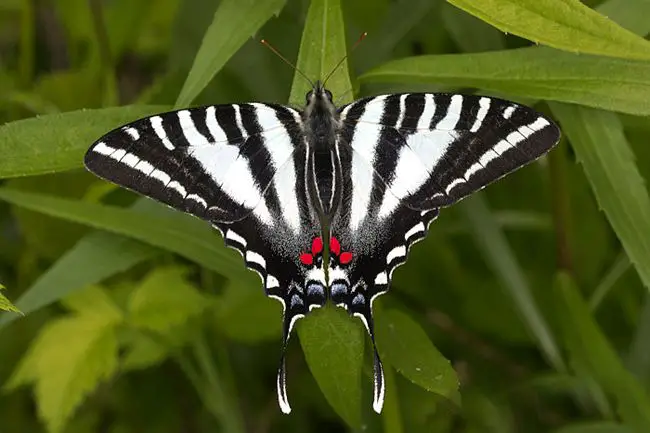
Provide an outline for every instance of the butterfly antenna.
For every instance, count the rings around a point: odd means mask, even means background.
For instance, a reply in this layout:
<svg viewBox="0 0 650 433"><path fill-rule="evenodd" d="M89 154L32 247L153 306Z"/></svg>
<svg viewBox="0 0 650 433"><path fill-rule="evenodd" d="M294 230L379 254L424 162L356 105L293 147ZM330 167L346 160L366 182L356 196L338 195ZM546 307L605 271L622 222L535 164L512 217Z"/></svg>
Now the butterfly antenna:
<svg viewBox="0 0 650 433"><path fill-rule="evenodd" d="M264 38L259 41L268 48L275 54L284 62L288 65L296 72L308 81L312 88L316 87L312 80L309 79L301 70L296 67L296 65L291 62L269 43Z"/></svg>
<svg viewBox="0 0 650 433"><path fill-rule="evenodd" d="M352 53L365 38L367 36L367 32L363 32L358 39L349 50L349 53L346 53L343 57L336 65L332 70L325 78L323 81L323 87L325 84L329 79L338 69L344 62L348 57L350 53Z"/></svg>

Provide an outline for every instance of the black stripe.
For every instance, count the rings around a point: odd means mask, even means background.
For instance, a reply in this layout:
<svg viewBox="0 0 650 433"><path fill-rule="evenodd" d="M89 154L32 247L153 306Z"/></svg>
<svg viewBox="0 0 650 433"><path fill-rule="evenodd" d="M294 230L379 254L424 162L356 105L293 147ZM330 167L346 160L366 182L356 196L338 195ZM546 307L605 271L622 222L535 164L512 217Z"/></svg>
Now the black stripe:
<svg viewBox="0 0 650 433"><path fill-rule="evenodd" d="M215 141L210 132L207 126L206 118L207 114L207 107L205 108L200 108L187 110L190 112L190 117L195 127L199 133L205 137L208 142L213 143Z"/></svg>
<svg viewBox="0 0 650 433"><path fill-rule="evenodd" d="M188 148L191 144L188 141L180 124L180 120L178 116L178 111L173 113L167 113L160 116L162 119L162 127L166 134L168 139L174 147ZM161 141L161 146L163 146Z"/></svg>

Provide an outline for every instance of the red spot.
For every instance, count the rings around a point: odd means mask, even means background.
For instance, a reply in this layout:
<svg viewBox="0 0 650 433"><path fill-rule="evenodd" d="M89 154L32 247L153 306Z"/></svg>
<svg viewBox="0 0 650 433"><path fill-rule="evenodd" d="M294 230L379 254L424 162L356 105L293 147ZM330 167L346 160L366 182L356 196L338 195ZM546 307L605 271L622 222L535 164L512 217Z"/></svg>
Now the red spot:
<svg viewBox="0 0 650 433"><path fill-rule="evenodd" d="M340 244L338 240L334 237L332 237L330 241L330 250L333 254L338 256L340 253Z"/></svg>
<svg viewBox="0 0 650 433"><path fill-rule="evenodd" d="M312 245L312 255L316 255L322 252L323 248L323 243L321 237L317 237L313 240Z"/></svg>
<svg viewBox="0 0 650 433"><path fill-rule="evenodd" d="M344 265L350 263L352 260L353 256L351 252L343 252L342 254L341 252L339 259L340 263Z"/></svg>
<svg viewBox="0 0 650 433"><path fill-rule="evenodd" d="M308 265L308 266L313 264L313 257L311 254L307 253L302 253L300 256L300 260L304 265Z"/></svg>

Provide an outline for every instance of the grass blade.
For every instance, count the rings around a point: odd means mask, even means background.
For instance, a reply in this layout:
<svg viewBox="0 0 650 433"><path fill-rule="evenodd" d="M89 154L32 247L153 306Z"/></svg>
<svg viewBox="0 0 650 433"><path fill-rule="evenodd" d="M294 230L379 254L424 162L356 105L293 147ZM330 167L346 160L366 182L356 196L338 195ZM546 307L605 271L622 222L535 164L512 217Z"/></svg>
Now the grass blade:
<svg viewBox="0 0 650 433"><path fill-rule="evenodd" d="M644 285L650 290L650 213L650 198L643 179L636 165L634 154L626 138L619 118L613 113L570 105L552 103L551 109L568 137L591 185L597 200L622 244L630 260L635 267Z"/></svg>
<svg viewBox="0 0 650 433"><path fill-rule="evenodd" d="M448 0L452 4L502 30L548 46L573 52L643 60L650 59L650 43L585 5L578 0Z"/></svg>
<svg viewBox="0 0 650 433"><path fill-rule="evenodd" d="M410 57L388 62L362 75L359 79L365 83L379 82L401 84L427 84L436 85L445 84L461 87L473 87L488 91L535 99L542 99L581 104L593 107L641 115L650 115L650 62L646 62L571 54L548 48L534 47L483 53L435 55Z"/></svg>
<svg viewBox="0 0 650 433"><path fill-rule="evenodd" d="M214 76L246 41L250 37L256 33L272 16L279 14L287 0L223 0L215 12L213 20L204 37L191 69L176 101L176 107L182 107L189 106L196 97L208 84Z"/></svg>

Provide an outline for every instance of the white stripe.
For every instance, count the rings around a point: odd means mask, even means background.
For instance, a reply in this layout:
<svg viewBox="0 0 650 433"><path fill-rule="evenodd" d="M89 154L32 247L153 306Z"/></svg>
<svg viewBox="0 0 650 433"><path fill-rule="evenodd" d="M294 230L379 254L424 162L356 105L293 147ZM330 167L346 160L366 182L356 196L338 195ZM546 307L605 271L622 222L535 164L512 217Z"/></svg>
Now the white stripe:
<svg viewBox="0 0 650 433"><path fill-rule="evenodd" d="M215 106L209 106L206 110L206 124L214 141L213 143L227 142L227 137L225 133L218 123L216 116L216 111Z"/></svg>
<svg viewBox="0 0 650 433"><path fill-rule="evenodd" d="M162 125L162 117L158 116L151 116L150 121L151 125L155 132L162 142L165 147L169 150L174 150L175 148L168 138L164 129Z"/></svg>
<svg viewBox="0 0 650 433"><path fill-rule="evenodd" d="M108 156L110 157L116 150L117 149L108 146L103 142L99 142L93 147L93 151L103 155Z"/></svg>
<svg viewBox="0 0 650 433"><path fill-rule="evenodd" d="M172 179L166 173L160 170L157 169L155 170L149 174L149 176L162 182L167 187L169 187L169 183Z"/></svg>
<svg viewBox="0 0 650 433"><path fill-rule="evenodd" d="M500 156L506 151L511 148L513 147L508 141L504 140L501 140L491 149Z"/></svg>
<svg viewBox="0 0 650 433"><path fill-rule="evenodd" d="M300 319L305 317L304 314L295 314L291 319L290 324L289 322L288 334L292 334L291 333L295 325L296 321Z"/></svg>
<svg viewBox="0 0 650 433"><path fill-rule="evenodd" d="M129 135L130 135L132 139L136 141L139 140L140 136L138 130L132 127L125 127L123 130Z"/></svg>
<svg viewBox="0 0 650 433"><path fill-rule="evenodd" d="M143 173L149 177L151 177L151 175L155 169L151 164L144 160L140 160L136 165L134 168L139 171Z"/></svg>
<svg viewBox="0 0 650 433"><path fill-rule="evenodd" d="M436 130L446 131L450 131L455 129L461 114L462 108L463 96L459 94L456 94L451 97L451 101L445 116L435 127Z"/></svg>
<svg viewBox="0 0 650 433"><path fill-rule="evenodd" d="M351 144L353 150L351 171L352 185L352 197L350 215L350 226L353 231L357 229L366 216L370 201L370 196L372 188L373 172L372 168L374 163L376 148L381 130L377 125L383 114L385 104L386 94L376 98L365 106L365 110L359 119ZM371 126L363 123L371 123Z"/></svg>
<svg viewBox="0 0 650 433"><path fill-rule="evenodd" d="M119 162L121 162L122 158L128 153L123 149L118 149L109 156Z"/></svg>
<svg viewBox="0 0 650 433"><path fill-rule="evenodd" d="M388 254L386 258L386 262L387 264L391 263L394 259L404 257L406 254L406 249L404 245L400 245L392 249Z"/></svg>
<svg viewBox="0 0 650 433"><path fill-rule="evenodd" d="M177 113L179 119L179 123L185 137L188 142L192 147L197 146L206 146L210 145L210 144L207 138L197 130L196 126L193 121L189 110L182 110Z"/></svg>
<svg viewBox="0 0 650 433"><path fill-rule="evenodd" d="M362 322L364 326L368 333L370 333L370 330L369 325L365 316L361 313L356 312L356 313L353 314L353 316L359 318Z"/></svg>
<svg viewBox="0 0 650 433"><path fill-rule="evenodd" d="M406 232L404 237L405 241L406 241L414 235L425 231L425 227L423 223L421 221Z"/></svg>
<svg viewBox="0 0 650 433"><path fill-rule="evenodd" d="M399 130L400 129L403 122L406 110L406 98L410 95L406 94L404 94L400 96L400 104L399 113L397 121L395 125L395 129Z"/></svg>
<svg viewBox="0 0 650 433"><path fill-rule="evenodd" d="M509 119L515 111L516 110L516 106L511 105L511 106L506 107L503 112L503 116L505 119Z"/></svg>
<svg viewBox="0 0 650 433"><path fill-rule="evenodd" d="M258 253L248 250L250 251L246 251L246 261L249 262L257 264L263 268L264 269L266 269L266 262L263 256Z"/></svg>
<svg viewBox="0 0 650 433"><path fill-rule="evenodd" d="M126 153L124 157L121 160L122 163L129 166L133 168L140 162L140 159L134 155L130 153Z"/></svg>
<svg viewBox="0 0 650 433"><path fill-rule="evenodd" d="M265 147L271 156L276 172L273 179L279 202L282 216L295 233L299 232L301 228L299 206L296 191L296 179L293 155L294 150L290 136L277 117L276 111L261 104L255 103L250 105L255 107L259 125L267 133L263 134ZM267 135L269 130L276 130L271 138Z"/></svg>
<svg viewBox="0 0 650 433"><path fill-rule="evenodd" d="M266 284L266 288L268 289L272 289L278 287L279 287L279 282L276 277L273 277L275 276L269 274L268 276L267 274ZM283 303L285 302L280 298Z"/></svg>
<svg viewBox="0 0 650 433"><path fill-rule="evenodd" d="M380 372L382 376L380 383L381 384L378 395L374 400L373 403L373 408L378 415L382 410L385 397L385 380L383 376L383 372L384 371Z"/></svg>
<svg viewBox="0 0 650 433"><path fill-rule="evenodd" d="M481 97L479 101L480 108L477 114L476 119L473 125L470 130L472 132L477 132L481 126L489 110L490 105L491 101L490 98L485 97Z"/></svg>
<svg viewBox="0 0 650 433"><path fill-rule="evenodd" d="M435 115L436 107L434 95L429 93L430 94L425 94L424 107L423 111L418 121L416 128L418 131L423 130L430 130L430 124L434 115Z"/></svg>
<svg viewBox="0 0 650 433"><path fill-rule="evenodd" d="M180 194L184 197L188 194L186 190L179 182L175 181L171 181L170 183L166 185L167 187L168 188L176 190Z"/></svg>
<svg viewBox="0 0 650 433"><path fill-rule="evenodd" d="M454 180L446 187L445 192L448 195L453 188L461 184L466 183L466 179L462 178L458 178Z"/></svg>
<svg viewBox="0 0 650 433"><path fill-rule="evenodd" d="M205 208L207 207L207 203L203 198L196 194L190 194L185 197L186 200L191 200L197 202Z"/></svg>
<svg viewBox="0 0 650 433"><path fill-rule="evenodd" d="M231 240L239 244L244 248L247 246L247 241L241 236L232 230L233 229L228 229L226 233L226 238L227 240Z"/></svg>

